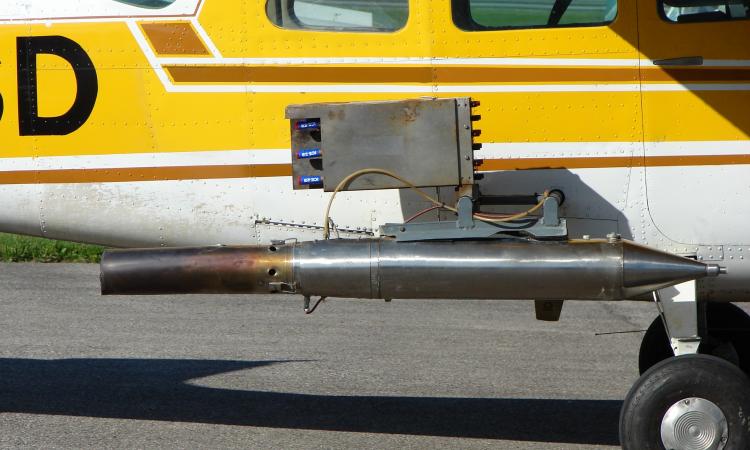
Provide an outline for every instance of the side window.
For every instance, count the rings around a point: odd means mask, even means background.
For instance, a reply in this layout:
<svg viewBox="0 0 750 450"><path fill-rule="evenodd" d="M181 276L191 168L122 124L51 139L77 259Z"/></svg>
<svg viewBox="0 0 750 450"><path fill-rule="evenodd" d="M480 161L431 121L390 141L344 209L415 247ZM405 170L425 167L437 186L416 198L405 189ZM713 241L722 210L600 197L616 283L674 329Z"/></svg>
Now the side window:
<svg viewBox="0 0 750 450"><path fill-rule="evenodd" d="M617 0L453 0L453 18L455 23L459 28L470 31L528 28L548 28L570 26L585 26L602 25L613 22L617 14Z"/></svg>
<svg viewBox="0 0 750 450"><path fill-rule="evenodd" d="M269 18L277 26L288 29L350 31L390 32L398 30L404 27L408 18L408 0L267 0L266 11Z"/></svg>
<svg viewBox="0 0 750 450"><path fill-rule="evenodd" d="M151 9L161 9L166 7L170 5L176 1L174 0L114 0L119 2L138 7L146 8Z"/></svg>
<svg viewBox="0 0 750 450"><path fill-rule="evenodd" d="M750 0L729 0L725 1L709 0L661 0L661 10L665 19L671 22L685 23L686 22L705 22L738 19L747 19L750 15Z"/></svg>

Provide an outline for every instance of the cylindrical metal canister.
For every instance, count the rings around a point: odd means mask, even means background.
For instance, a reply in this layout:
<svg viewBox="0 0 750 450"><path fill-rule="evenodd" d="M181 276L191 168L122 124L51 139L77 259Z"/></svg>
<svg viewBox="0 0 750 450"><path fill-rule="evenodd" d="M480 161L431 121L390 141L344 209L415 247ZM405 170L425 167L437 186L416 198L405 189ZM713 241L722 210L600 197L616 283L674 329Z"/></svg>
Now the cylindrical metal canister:
<svg viewBox="0 0 750 450"><path fill-rule="evenodd" d="M221 247L184 249L123 250L107 252L102 259L102 291L106 294L231 293L255 293L284 292L333 297L396 299L458 299L617 300L630 298L685 281L719 274L718 267L621 240L596 240L553 242L510 240L412 242L404 243L383 239L367 240L332 240L273 246Z"/></svg>

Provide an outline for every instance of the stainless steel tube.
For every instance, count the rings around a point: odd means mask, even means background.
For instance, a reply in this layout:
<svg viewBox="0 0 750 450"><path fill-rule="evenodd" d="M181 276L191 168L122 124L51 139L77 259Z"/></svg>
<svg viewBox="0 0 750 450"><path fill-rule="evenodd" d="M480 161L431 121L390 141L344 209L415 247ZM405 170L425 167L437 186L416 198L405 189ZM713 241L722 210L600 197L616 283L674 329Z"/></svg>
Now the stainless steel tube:
<svg viewBox="0 0 750 450"><path fill-rule="evenodd" d="M702 263L624 241L580 241L558 242L494 241L421 242L399 243L392 241L374 240L370 241L327 241L324 257L316 244L303 244L296 247L294 253L294 272L298 290L307 295L340 296L365 298L524 299L547 300L575 299L584 300L614 300L630 298L680 282L710 276L713 269Z"/></svg>
<svg viewBox="0 0 750 450"><path fill-rule="evenodd" d="M395 299L455 299L616 300L630 298L680 282L719 274L719 268L625 241L589 241L546 242L512 241L399 242L377 239L373 240L334 240L265 247L217 247L198 249L131 250L108 252L102 260L102 289L105 294L228 293L291 292L313 296Z"/></svg>
<svg viewBox="0 0 750 450"><path fill-rule="evenodd" d="M104 295L128 294L133 295L194 294L266 293L284 288L283 284L271 284L278 280L292 279L292 248L272 246L215 246L196 248L167 248L105 251L101 264L101 290Z"/></svg>

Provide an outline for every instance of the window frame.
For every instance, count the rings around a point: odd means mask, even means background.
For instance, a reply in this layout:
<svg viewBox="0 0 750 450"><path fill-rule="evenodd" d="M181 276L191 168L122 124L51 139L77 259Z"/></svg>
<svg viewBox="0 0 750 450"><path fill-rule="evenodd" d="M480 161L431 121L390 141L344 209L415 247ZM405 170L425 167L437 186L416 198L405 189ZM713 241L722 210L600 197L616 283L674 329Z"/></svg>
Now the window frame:
<svg viewBox="0 0 750 450"><path fill-rule="evenodd" d="M667 17L666 12L664 8L665 4L665 0L659 0L656 2L657 12L661 20L668 24L673 25L685 25L694 24L715 23L732 22L745 21L750 20L750 14L743 18L714 19L686 22L673 21Z"/></svg>
<svg viewBox="0 0 750 450"><path fill-rule="evenodd" d="M472 32L483 31L502 31L536 29L552 30L564 28L589 28L613 25L617 20L620 14L620 0L616 0L616 14L611 20L607 21L577 24L558 24L553 26L543 25L500 26L489 26L483 25L475 21L470 10L472 0L451 0L451 13L453 24L462 31Z"/></svg>
<svg viewBox="0 0 750 450"><path fill-rule="evenodd" d="M304 24L297 16L294 10L295 0L286 0L288 3L288 8L287 13L290 19L298 28L289 28L284 26L276 21L280 18L279 15L284 15L279 8L276 13L277 17L275 21L269 13L268 4L271 2L284 2L285 0L266 0L264 6L266 18L270 21L272 25L282 30L289 31L318 32L353 33L394 34L406 28L411 17L411 5L409 0L405 0L406 8L406 19L403 24L398 28L392 29L356 27L341 27L341 28L321 26L313 26ZM283 22L283 16L280 21Z"/></svg>
<svg viewBox="0 0 750 450"><path fill-rule="evenodd" d="M137 0L113 0L116 2L120 3L137 8L151 10L161 10L169 7L173 5L177 0L172 0L168 2L161 6L147 6L142 4Z"/></svg>

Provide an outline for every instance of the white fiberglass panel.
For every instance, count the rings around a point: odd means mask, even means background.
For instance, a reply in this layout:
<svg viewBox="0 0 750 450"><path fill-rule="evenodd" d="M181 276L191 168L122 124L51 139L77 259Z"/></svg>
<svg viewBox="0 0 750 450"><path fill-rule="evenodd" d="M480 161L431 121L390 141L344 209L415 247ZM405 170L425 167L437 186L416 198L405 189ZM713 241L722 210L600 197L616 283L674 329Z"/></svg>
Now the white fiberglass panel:
<svg viewBox="0 0 750 450"><path fill-rule="evenodd" d="M166 16L176 16L195 15L201 0L124 0L120 1L114 0L5 0L0 3L0 21L15 20L27 20L89 18L96 19L100 18Z"/></svg>

